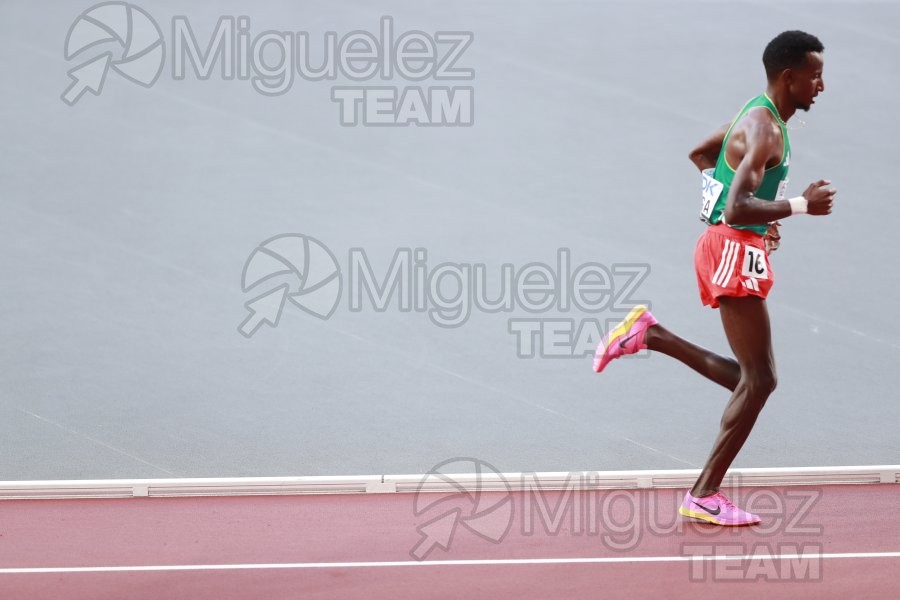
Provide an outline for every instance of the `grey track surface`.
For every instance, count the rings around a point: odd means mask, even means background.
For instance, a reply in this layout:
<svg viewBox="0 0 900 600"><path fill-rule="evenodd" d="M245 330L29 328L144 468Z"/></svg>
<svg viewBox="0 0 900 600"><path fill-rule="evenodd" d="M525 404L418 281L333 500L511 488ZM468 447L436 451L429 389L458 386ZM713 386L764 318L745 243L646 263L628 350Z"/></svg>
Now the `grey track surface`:
<svg viewBox="0 0 900 600"><path fill-rule="evenodd" d="M417 473L455 456L476 456L504 471L697 467L708 453L727 394L665 356L617 362L597 377L589 359L519 358L506 320L523 314L475 314L458 329L439 329L422 312L350 312L345 301L327 322L288 307L278 328L264 327L248 341L235 330L247 314L240 279L244 261L256 245L275 234L301 232L322 240L345 264L350 247L364 247L382 274L397 247L427 247L429 262L483 262L495 278L502 263L554 262L557 248L569 248L574 262L649 263L652 272L634 297L649 300L663 323L699 344L728 353L716 312L699 306L692 267L693 246L702 226L697 219L698 176L686 158L688 149L762 89L761 49L773 35L790 27L813 31L826 43L826 91L792 136L791 194L823 176L839 186L839 203L832 218L797 217L785 223L783 248L773 258L778 281L769 300L780 381L736 467L900 463L898 376L900 329L893 310L898 295L896 165L900 6L881 3L522 3L140 2L161 24L182 13L208 35L219 15L250 15L255 29L304 30L320 41L323 31L377 30L380 15L392 15L399 30L472 30L476 40L461 62L475 69L475 126L468 128L341 128L328 83L301 81L282 97L261 97L244 81L175 81L166 71L152 89L143 89L111 73L101 96L87 95L71 109L59 99L68 82L62 48L69 25L89 3L5 1L0 6L0 38L6 82L0 105L4 148L0 200L0 479ZM592 315L571 311L558 316L580 319Z"/></svg>

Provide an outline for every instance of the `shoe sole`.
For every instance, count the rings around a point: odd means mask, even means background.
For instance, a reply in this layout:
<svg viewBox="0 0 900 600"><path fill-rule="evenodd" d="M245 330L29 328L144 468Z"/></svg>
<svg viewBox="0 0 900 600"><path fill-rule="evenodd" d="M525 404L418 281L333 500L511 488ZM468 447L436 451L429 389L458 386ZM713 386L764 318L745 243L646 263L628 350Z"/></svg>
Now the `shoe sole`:
<svg viewBox="0 0 900 600"><path fill-rule="evenodd" d="M714 516L707 513L694 511L683 507L679 507L678 511L680 515L696 519L713 524L721 526L746 526L760 523L758 521L754 521L738 523L727 523L717 520Z"/></svg>
<svg viewBox="0 0 900 600"><path fill-rule="evenodd" d="M598 365L603 365L594 370L598 373L601 372L609 361L603 362L603 358L606 354L606 350L614 344L618 339L622 337L633 327L635 323L648 309L645 305L640 305L633 308L622 322L610 333L608 341L604 344L604 348Z"/></svg>

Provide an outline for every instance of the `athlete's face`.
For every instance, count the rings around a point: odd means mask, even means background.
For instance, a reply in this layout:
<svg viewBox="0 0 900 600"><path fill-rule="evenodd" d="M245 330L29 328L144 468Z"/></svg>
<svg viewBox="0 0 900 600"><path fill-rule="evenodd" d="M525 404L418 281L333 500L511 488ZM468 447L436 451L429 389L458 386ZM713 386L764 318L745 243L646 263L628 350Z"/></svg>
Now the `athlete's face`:
<svg viewBox="0 0 900 600"><path fill-rule="evenodd" d="M820 92L824 91L823 70L823 58L820 52L809 52L806 56L805 64L797 68L789 69L787 75L791 95L797 108L808 111L815 101L814 99Z"/></svg>

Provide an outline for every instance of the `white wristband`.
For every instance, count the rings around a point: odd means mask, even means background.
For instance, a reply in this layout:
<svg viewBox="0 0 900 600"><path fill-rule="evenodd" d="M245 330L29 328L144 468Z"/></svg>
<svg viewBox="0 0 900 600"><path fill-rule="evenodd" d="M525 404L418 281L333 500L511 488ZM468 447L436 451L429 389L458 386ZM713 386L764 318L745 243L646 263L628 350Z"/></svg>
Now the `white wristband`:
<svg viewBox="0 0 900 600"><path fill-rule="evenodd" d="M788 199L791 209L791 215L802 214L806 214L808 211L808 203L807 199L803 196L796 197Z"/></svg>

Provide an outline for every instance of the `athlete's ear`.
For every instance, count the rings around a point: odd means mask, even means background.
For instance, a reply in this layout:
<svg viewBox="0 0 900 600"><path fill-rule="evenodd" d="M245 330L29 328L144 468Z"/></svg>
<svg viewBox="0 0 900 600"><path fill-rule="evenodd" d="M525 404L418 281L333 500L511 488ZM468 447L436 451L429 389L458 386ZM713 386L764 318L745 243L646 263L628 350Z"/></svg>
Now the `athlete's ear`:
<svg viewBox="0 0 900 600"><path fill-rule="evenodd" d="M794 81L795 77L794 68L786 68L780 73L779 77L783 82L785 84L789 87Z"/></svg>

